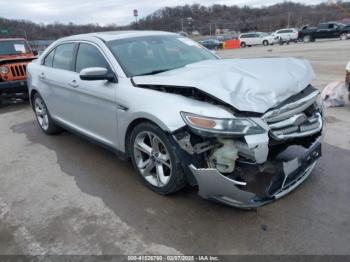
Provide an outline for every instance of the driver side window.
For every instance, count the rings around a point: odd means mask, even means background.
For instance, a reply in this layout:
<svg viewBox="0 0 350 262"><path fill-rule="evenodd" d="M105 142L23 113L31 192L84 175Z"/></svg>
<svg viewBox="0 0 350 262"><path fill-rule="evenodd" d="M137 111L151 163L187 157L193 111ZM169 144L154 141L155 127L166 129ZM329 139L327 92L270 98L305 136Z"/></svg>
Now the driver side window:
<svg viewBox="0 0 350 262"><path fill-rule="evenodd" d="M110 67L104 56L101 53L96 47L90 44L84 43L80 43L77 55L76 64L76 73L80 73L83 69L91 67L102 67L107 69L110 70Z"/></svg>

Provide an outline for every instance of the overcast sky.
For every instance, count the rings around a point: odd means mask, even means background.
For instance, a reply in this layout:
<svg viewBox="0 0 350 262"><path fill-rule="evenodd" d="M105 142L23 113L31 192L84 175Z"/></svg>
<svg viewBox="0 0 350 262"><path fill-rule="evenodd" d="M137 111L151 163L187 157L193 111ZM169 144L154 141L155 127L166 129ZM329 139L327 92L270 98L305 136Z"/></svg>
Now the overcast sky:
<svg viewBox="0 0 350 262"><path fill-rule="evenodd" d="M164 6L172 6L199 3L208 6L213 4L242 5L258 6L275 4L284 0L199 0L195 1L189 0L45 0L0 0L0 17L4 17L12 19L24 19L36 22L51 23L58 21L64 23L72 22L77 24L92 23L98 23L102 25L113 23L120 25L124 25L129 23L134 20L133 15L133 9L138 9L139 13L139 17L143 17ZM300 2L310 4L317 4L326 0L299 0L293 2Z"/></svg>

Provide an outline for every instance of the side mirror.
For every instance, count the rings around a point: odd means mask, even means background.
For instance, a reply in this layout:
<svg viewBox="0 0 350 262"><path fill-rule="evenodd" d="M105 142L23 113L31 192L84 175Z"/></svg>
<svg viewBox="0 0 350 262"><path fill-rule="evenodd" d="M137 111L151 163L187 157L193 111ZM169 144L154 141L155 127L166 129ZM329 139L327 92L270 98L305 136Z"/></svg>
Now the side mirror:
<svg viewBox="0 0 350 262"><path fill-rule="evenodd" d="M92 67L88 68L82 69L79 75L81 80L91 81L102 80L107 80L113 82L117 82L116 76L112 73L108 73L108 71L106 68L100 67Z"/></svg>
<svg viewBox="0 0 350 262"><path fill-rule="evenodd" d="M34 50L32 51L34 56L38 56L38 51L36 50Z"/></svg>

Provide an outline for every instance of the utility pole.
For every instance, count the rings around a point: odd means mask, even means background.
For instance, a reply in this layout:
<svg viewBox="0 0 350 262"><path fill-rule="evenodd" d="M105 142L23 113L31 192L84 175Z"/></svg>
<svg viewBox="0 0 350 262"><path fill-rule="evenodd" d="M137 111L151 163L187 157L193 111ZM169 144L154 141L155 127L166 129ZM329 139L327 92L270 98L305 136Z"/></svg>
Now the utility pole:
<svg viewBox="0 0 350 262"><path fill-rule="evenodd" d="M184 22L182 17L181 20L181 32L184 32Z"/></svg>
<svg viewBox="0 0 350 262"><path fill-rule="evenodd" d="M287 28L290 28L290 24L291 12L288 12L288 24Z"/></svg>
<svg viewBox="0 0 350 262"><path fill-rule="evenodd" d="M135 24L136 30L138 27L138 23L137 25L138 21L138 11L139 10L135 9L133 10L133 14L135 18Z"/></svg>

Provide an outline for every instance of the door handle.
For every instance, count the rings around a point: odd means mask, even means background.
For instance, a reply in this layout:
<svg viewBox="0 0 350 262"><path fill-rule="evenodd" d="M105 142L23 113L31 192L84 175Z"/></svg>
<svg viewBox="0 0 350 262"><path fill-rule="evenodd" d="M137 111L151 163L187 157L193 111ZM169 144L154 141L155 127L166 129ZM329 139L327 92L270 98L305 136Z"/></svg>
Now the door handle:
<svg viewBox="0 0 350 262"><path fill-rule="evenodd" d="M43 80L46 79L45 73L41 73L39 76L39 79Z"/></svg>
<svg viewBox="0 0 350 262"><path fill-rule="evenodd" d="M69 84L70 86L74 88L77 88L79 86L76 80L74 80L70 83Z"/></svg>

